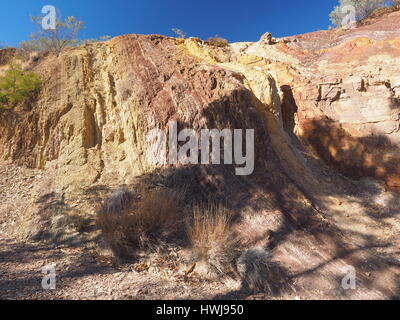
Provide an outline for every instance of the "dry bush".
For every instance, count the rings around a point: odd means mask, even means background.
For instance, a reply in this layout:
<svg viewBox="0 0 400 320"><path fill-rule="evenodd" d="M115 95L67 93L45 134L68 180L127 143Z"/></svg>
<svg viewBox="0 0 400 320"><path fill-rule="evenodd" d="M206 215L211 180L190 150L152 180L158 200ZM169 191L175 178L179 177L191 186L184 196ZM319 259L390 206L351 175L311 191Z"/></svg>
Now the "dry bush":
<svg viewBox="0 0 400 320"><path fill-rule="evenodd" d="M177 28L172 28L172 31L176 34L178 38L183 39L185 39L187 36L181 29Z"/></svg>
<svg viewBox="0 0 400 320"><path fill-rule="evenodd" d="M153 234L158 232L165 233L170 233L170 231L175 230L179 220L181 219L181 215L182 209L180 203L182 199L181 194L177 192L174 192L163 188L156 190L150 191L139 203L137 211L135 214L135 219L138 227L139 227L148 234Z"/></svg>
<svg viewBox="0 0 400 320"><path fill-rule="evenodd" d="M128 257L130 254L131 246L128 240L128 226L130 218L126 211L117 213L110 214L103 210L100 210L97 215L97 226L101 229L103 237L105 241L110 247L115 257L119 258L122 257Z"/></svg>
<svg viewBox="0 0 400 320"><path fill-rule="evenodd" d="M262 248L253 248L248 250L247 250L242 254L238 260L237 264L237 268L240 275L242 279L244 285L249 289L256 292L260 291L265 292L271 292L272 288L268 276L271 272L270 254Z"/></svg>
<svg viewBox="0 0 400 320"><path fill-rule="evenodd" d="M392 1L394 2L393 5L389 6L384 6L386 7L379 8L372 12L368 18L377 18L389 13L400 10L400 1L396 0L397 1Z"/></svg>
<svg viewBox="0 0 400 320"><path fill-rule="evenodd" d="M75 216L72 216L73 225L75 229L78 233L82 233L88 230L92 222L93 221L89 218L78 215L73 215Z"/></svg>
<svg viewBox="0 0 400 320"><path fill-rule="evenodd" d="M132 199L132 193L125 187L120 187L114 191L110 198L106 201L104 210L109 214L117 213L121 212L126 209L131 205Z"/></svg>
<svg viewBox="0 0 400 320"><path fill-rule="evenodd" d="M207 43L210 45L218 47L227 47L229 44L228 40L225 39L220 37L210 37L212 38L208 38Z"/></svg>
<svg viewBox="0 0 400 320"><path fill-rule="evenodd" d="M214 202L196 205L193 209L193 217L187 224L187 233L195 258L199 262L204 263L211 268L213 273L220 274L224 274L231 271L231 267L235 257L237 242L236 237L230 225L231 215L223 206Z"/></svg>
<svg viewBox="0 0 400 320"><path fill-rule="evenodd" d="M106 241L117 258L124 258L132 256L134 252L140 249L149 249L153 243L169 238L178 229L182 211L181 202L181 194L167 189L156 189L149 191L145 194L135 203L133 196L126 189L122 190L120 189L109 198L98 212L97 219L97 223L103 234L104 240Z"/></svg>

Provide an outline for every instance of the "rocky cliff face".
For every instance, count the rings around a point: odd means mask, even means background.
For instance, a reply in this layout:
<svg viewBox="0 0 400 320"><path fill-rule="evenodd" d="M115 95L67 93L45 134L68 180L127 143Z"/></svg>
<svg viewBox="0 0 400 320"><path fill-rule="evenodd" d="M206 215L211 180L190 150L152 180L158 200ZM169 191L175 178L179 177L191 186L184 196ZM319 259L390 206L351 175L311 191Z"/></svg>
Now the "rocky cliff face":
<svg viewBox="0 0 400 320"><path fill-rule="evenodd" d="M116 38L106 43L71 49L58 58L48 56L30 67L42 75L45 81L41 94L29 110L23 109L2 115L1 138L1 158L34 168L56 168L62 187L87 186L97 182L125 183L134 177L151 171L162 164L152 163L147 155L151 141L147 141L147 134L151 129L158 128L168 132L168 121L178 121L179 129L186 128L262 128L251 93L245 86L241 75L231 70L219 67L190 54L190 46L197 45L197 41L189 40L183 42L175 39L158 36L145 36L129 35ZM259 143L264 143L260 134Z"/></svg>
<svg viewBox="0 0 400 320"><path fill-rule="evenodd" d="M313 73L311 77L305 77L303 82L292 85L298 109L297 115L301 134L315 146L320 156L349 176L354 177L369 176L378 178L386 183L389 188L398 189L399 185L398 147L400 134L399 119L399 30L395 27L400 19L399 11L397 11L379 19L373 19L361 27L343 32L333 30L299 36L297 41L287 51L301 59Z"/></svg>
<svg viewBox="0 0 400 320"><path fill-rule="evenodd" d="M0 114L0 161L40 170L43 174L31 190L31 211L39 210L37 200L52 192L81 195L90 188L133 183L136 178L168 168L179 171L184 168L150 161L147 133L156 127L168 133L168 121L176 121L181 128L255 129L256 159L254 175L241 178L234 176L231 166L202 166L192 169L196 178L190 182L228 200L232 209L244 216L249 208L260 217L261 225L277 235L274 251L275 258L286 272L298 279L298 287L308 294L315 289L307 274L322 280L316 285L323 294L333 297L348 295L355 298L392 297L398 293L398 268L387 259L399 259L391 249L398 244L397 195L362 177L379 178L391 191L400 189L399 143L400 55L400 12L394 12L349 31L329 30L283 39L267 37L256 43L236 43L224 48L211 46L198 39L177 39L160 36L124 35L103 43L91 44L65 50L59 57L49 56L32 58L26 67L39 73L44 81L40 94L33 103ZM359 275L366 287L361 291L350 293L337 292L336 283L341 271L348 264L357 265L363 271L375 266L376 278L370 280L367 272ZM381 249L385 240L392 241L392 248L378 252L360 249L371 244L371 239ZM93 210L81 205L80 210ZM238 225L245 230L249 225Z"/></svg>
<svg viewBox="0 0 400 320"><path fill-rule="evenodd" d="M399 120L400 81L398 69L400 52L398 40L399 32L391 28L399 20L399 13L395 12L373 23L347 32L333 30L304 35L275 44L264 42L232 45L228 48L221 49L205 45L200 40L190 39L185 41L157 36L124 35L108 42L68 50L59 58L49 56L32 63L29 67L42 74L45 84L39 98L30 108L2 117L4 123L1 127L1 158L36 168L56 167L64 178L65 186L70 186L75 178L77 184L91 184L102 178L105 182L110 175L122 182L130 177L154 170L154 164L148 163L146 133L153 128L166 129L168 121L175 120L197 129L224 123L223 116L212 111L220 109L229 114L238 112L245 114L258 108L251 99L251 94L263 104L265 111L275 113L277 121L270 123L270 127L277 125L304 137L315 147L322 158L354 177L369 176L378 177L393 189L400 186L396 147L400 143ZM247 125L236 120L239 129Z"/></svg>

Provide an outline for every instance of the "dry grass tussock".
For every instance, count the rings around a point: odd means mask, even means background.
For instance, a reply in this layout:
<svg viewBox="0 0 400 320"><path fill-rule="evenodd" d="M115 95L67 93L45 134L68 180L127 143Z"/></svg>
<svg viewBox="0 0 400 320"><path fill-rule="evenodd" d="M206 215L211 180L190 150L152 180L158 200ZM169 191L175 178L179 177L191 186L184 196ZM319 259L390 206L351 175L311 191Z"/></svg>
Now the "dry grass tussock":
<svg viewBox="0 0 400 320"><path fill-rule="evenodd" d="M273 293L274 289L274 285L279 279L279 277L275 277L275 270L274 265L271 261L271 253L262 248L256 247L244 251L238 260L237 264L237 268L244 286L249 290L255 292L262 292Z"/></svg>
<svg viewBox="0 0 400 320"><path fill-rule="evenodd" d="M148 249L155 243L171 237L179 228L183 210L182 203L182 194L174 191L162 188L150 190L140 198L135 198L131 192L125 188L120 188L108 199L105 202L97 215L97 223L102 232L104 238L117 258L124 258L132 256L138 249Z"/></svg>
<svg viewBox="0 0 400 320"><path fill-rule="evenodd" d="M228 40L224 39L225 38L217 37L218 36L214 37L208 38L207 43L210 45L218 47L225 47L229 46L229 44Z"/></svg>
<svg viewBox="0 0 400 320"><path fill-rule="evenodd" d="M191 218L187 223L187 230L188 238L192 248L195 260L205 264L218 274L225 274L230 271L237 252L237 239L231 227L231 215L229 211L220 204L212 201L206 204L199 204L194 206L193 210L193 214Z"/></svg>

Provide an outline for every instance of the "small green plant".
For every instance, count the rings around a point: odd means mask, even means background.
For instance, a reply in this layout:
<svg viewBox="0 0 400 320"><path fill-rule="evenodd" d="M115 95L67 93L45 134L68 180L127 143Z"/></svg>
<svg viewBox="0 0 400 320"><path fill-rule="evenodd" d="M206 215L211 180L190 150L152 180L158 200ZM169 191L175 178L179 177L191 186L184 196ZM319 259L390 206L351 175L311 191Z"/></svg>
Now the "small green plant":
<svg viewBox="0 0 400 320"><path fill-rule="evenodd" d="M32 72L24 72L19 64L14 61L10 61L9 67L4 76L0 77L0 109L10 109L14 107L18 104L24 101L38 91L41 85L41 81L39 77L36 73Z"/></svg>
<svg viewBox="0 0 400 320"><path fill-rule="evenodd" d="M172 31L176 34L178 38L183 39L184 39L188 36L180 29L176 28L172 28Z"/></svg>

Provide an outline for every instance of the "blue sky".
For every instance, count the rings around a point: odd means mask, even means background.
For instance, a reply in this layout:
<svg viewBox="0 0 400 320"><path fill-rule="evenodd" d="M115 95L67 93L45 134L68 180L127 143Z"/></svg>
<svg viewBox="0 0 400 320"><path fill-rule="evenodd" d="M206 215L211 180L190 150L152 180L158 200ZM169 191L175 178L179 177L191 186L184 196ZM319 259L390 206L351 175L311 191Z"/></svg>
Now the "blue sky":
<svg viewBox="0 0 400 320"><path fill-rule="evenodd" d="M29 14L40 15L43 5L53 5L59 9L63 16L73 15L85 22L85 28L81 34L81 38L97 38L103 35L115 36L128 33L173 35L172 28L180 28L189 36L199 37L203 39L213 36L218 35L227 39L231 42L242 41L256 41L265 32L270 32L276 37L298 34L327 28L330 23L328 14L338 2L337 0L248 0L244 1L228 0L117 0L110 1L93 0L17 0L13 1L0 1L0 44L14 46L20 42L29 38L29 34L35 30L34 26L29 20Z"/></svg>

